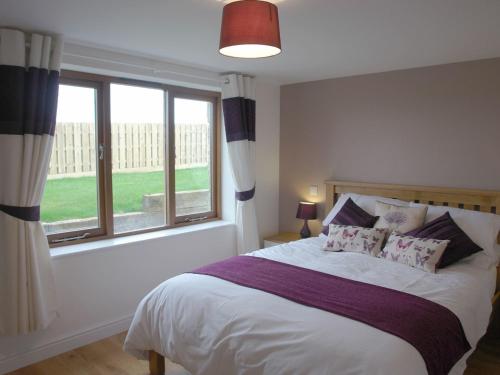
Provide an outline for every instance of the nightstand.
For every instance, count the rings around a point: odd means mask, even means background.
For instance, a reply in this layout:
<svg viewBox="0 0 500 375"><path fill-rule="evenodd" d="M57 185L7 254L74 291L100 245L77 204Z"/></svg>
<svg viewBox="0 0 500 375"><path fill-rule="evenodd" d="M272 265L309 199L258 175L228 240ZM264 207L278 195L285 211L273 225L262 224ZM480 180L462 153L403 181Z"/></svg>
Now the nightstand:
<svg viewBox="0 0 500 375"><path fill-rule="evenodd" d="M301 238L300 237L299 233L287 232L283 232L278 234L264 239L264 248L270 247L289 242L298 240Z"/></svg>

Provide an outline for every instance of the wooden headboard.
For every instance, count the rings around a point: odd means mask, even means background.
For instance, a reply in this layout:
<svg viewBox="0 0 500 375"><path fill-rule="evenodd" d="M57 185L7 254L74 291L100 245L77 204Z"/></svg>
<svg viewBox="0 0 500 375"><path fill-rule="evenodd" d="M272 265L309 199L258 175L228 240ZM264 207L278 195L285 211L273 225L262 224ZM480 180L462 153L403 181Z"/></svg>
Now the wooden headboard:
<svg viewBox="0 0 500 375"><path fill-rule="evenodd" d="M340 194L345 193L354 193L368 195L372 195L432 205L446 206L466 209L496 214L500 214L500 191L465 189L419 186L355 182L341 181L326 181L326 214L330 211ZM497 268L497 292L493 299L493 303L500 300L500 264ZM500 243L500 231L497 236L497 243Z"/></svg>
<svg viewBox="0 0 500 375"><path fill-rule="evenodd" d="M326 181L326 212L329 212L335 203L339 195L343 193L354 193L368 195L374 195L432 205L447 206L491 213L500 214L500 191L464 189L437 187L385 184L356 182L338 181ZM500 232L497 237L497 240L500 245Z"/></svg>

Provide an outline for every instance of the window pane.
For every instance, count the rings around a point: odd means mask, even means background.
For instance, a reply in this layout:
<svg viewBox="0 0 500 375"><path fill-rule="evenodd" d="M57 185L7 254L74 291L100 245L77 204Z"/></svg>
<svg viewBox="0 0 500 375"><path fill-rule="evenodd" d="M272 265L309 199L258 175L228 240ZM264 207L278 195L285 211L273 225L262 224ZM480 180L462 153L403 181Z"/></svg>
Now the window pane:
<svg viewBox="0 0 500 375"><path fill-rule="evenodd" d="M41 220L47 234L59 233L99 227L96 151L97 147L96 130L96 103L97 93L95 89L61 84L59 88L58 106L56 124L56 128L47 181L41 205Z"/></svg>
<svg viewBox="0 0 500 375"><path fill-rule="evenodd" d="M174 103L175 141L175 152L176 156L175 165L176 216L180 216L204 213L212 211L211 176L211 136L213 123L213 103L205 101L180 98L175 98Z"/></svg>
<svg viewBox="0 0 500 375"><path fill-rule="evenodd" d="M165 191L164 152L165 146L164 127L164 90L125 85L111 84L111 114L113 199L114 229L116 233L138 230L165 225Z"/></svg>

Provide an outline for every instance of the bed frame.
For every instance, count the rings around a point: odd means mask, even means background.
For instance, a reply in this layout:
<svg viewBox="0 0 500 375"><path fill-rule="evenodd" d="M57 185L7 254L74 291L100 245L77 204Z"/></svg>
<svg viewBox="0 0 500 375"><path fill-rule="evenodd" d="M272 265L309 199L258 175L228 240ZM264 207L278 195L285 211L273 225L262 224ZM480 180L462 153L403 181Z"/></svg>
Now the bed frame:
<svg viewBox="0 0 500 375"><path fill-rule="evenodd" d="M326 181L326 213L332 209L340 194L345 193L354 193L368 195L373 195L431 205L446 206L490 213L496 214L500 214L500 191L467 189L421 186L369 183L359 182L337 181ZM496 292L493 298L492 303L500 302L500 265L497 269L497 283ZM500 244L500 231L497 236L497 243Z"/></svg>
<svg viewBox="0 0 500 375"><path fill-rule="evenodd" d="M500 214L500 191L464 189L437 187L402 185L339 181L326 181L326 197L325 212L329 212L337 200L340 194L345 193L355 193L367 195L373 195L425 204L445 206L460 208L496 214ZM164 375L165 367L165 361L163 356L153 351L149 351L149 366L151 375ZM492 303L500 302L500 268L497 268L497 291L493 298ZM497 236L497 240L500 245L500 231Z"/></svg>
<svg viewBox="0 0 500 375"><path fill-rule="evenodd" d="M383 184L358 182L336 181L326 181L326 212L329 212L336 202L339 195L343 193L354 193L368 195L373 195L431 205L446 206L490 213L496 214L500 214L500 191L466 189L420 186ZM497 238L498 243L500 244L500 231Z"/></svg>

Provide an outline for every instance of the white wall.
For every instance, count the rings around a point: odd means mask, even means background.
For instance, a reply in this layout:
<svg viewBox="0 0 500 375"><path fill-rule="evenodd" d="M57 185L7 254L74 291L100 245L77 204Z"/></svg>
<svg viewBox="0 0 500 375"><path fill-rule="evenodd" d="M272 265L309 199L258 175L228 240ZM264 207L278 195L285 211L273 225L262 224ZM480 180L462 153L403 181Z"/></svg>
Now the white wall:
<svg viewBox="0 0 500 375"><path fill-rule="evenodd" d="M208 263L235 255L235 233L233 224L221 222L217 224L210 223L200 224L197 231L181 232L187 229L175 230L179 233L167 236L149 235L150 239L126 244L122 242L108 247L53 258L58 292L60 299L60 316L48 330L34 334L10 338L0 338L0 374L19 367L126 330L137 305L140 300L146 293L165 279ZM149 237L141 234L137 239Z"/></svg>
<svg viewBox="0 0 500 375"><path fill-rule="evenodd" d="M280 104L280 87L275 83L257 79L256 96L256 209L261 240L265 237L278 233L279 227L279 218L277 214L279 211L279 170Z"/></svg>
<svg viewBox="0 0 500 375"><path fill-rule="evenodd" d="M91 73L104 74L115 76L179 85L210 90L220 90L221 82L219 73L181 65L140 56L134 56L110 49L106 50L73 43L64 43L62 69L83 71Z"/></svg>
<svg viewBox="0 0 500 375"><path fill-rule="evenodd" d="M222 154L222 221L135 236L103 241L99 244L76 245L55 250L53 258L57 285L61 304L60 316L48 330L34 334L13 338L0 337L0 374L13 370L114 334L127 329L137 304L146 293L165 279L208 263L235 255L234 200L234 189L227 159L227 148L223 141ZM278 231L279 153L279 114L280 92L279 86L271 82L257 80L257 163L256 167L257 179L256 201L259 226L262 236L273 234ZM70 44L65 46L63 68L99 73L113 74L126 77L172 83L207 89L220 90L219 73L203 71L187 67ZM56 255L71 250L89 249L96 246L100 248L90 251L76 252L65 255ZM155 66L155 72L146 66Z"/></svg>

